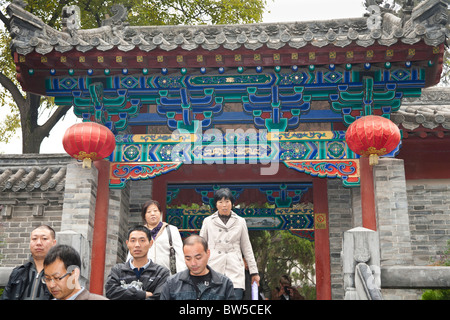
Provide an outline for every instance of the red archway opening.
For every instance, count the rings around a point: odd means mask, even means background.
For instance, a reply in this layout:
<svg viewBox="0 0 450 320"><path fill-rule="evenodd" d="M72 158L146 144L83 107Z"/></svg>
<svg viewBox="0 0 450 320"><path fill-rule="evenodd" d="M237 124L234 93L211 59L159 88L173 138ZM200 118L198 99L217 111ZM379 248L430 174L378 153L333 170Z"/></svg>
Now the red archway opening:
<svg viewBox="0 0 450 320"><path fill-rule="evenodd" d="M153 180L152 191L152 198L160 203L163 209L167 207L167 188L169 184L185 184L206 183L217 184L221 183L290 182L312 182L313 186L313 198L315 222L314 238L315 246L316 272L316 296L317 300L331 300L331 282L330 259L328 212L327 179L323 178L312 177L306 174L297 172L281 164L275 174L269 175L262 175L261 170L264 166L257 164L220 164L206 165L192 164L194 165L183 164L178 170L159 176Z"/></svg>

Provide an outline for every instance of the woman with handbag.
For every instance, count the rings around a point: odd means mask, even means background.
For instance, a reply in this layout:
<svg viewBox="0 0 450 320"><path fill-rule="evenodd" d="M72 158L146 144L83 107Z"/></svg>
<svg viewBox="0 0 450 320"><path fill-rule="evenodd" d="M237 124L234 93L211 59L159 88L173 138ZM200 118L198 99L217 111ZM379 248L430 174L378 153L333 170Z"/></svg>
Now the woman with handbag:
<svg viewBox="0 0 450 320"><path fill-rule="evenodd" d="M153 262L169 269L171 274L177 273L186 269L186 265L184 261L183 246L181 237L177 227L161 221L161 208L159 203L155 200L149 200L142 206L141 214L144 224L151 232L153 240L153 244L148 252L148 256ZM129 253L127 259L127 260L131 257Z"/></svg>

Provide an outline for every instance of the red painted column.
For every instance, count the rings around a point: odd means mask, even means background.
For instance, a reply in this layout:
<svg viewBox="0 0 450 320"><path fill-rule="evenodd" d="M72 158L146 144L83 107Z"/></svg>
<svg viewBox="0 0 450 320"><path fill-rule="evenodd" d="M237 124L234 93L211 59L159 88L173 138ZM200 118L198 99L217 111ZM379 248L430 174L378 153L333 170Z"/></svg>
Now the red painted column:
<svg viewBox="0 0 450 320"><path fill-rule="evenodd" d="M109 188L110 162L105 160L102 160L93 162L98 171L98 180L94 224L91 260L90 286L89 291L96 294L103 295L104 280L107 234L108 211L109 207Z"/></svg>
<svg viewBox="0 0 450 320"><path fill-rule="evenodd" d="M376 231L377 230L376 213L375 201L374 184L373 167L369 163L369 157L362 157L359 159L360 165L360 181L361 195L362 217L362 227L369 229Z"/></svg>
<svg viewBox="0 0 450 320"><path fill-rule="evenodd" d="M316 270L316 300L331 300L331 266L330 253L329 230L329 214L327 188L327 178L315 178L313 180L313 196L315 227L315 248Z"/></svg>
<svg viewBox="0 0 450 320"><path fill-rule="evenodd" d="M167 203L167 178L164 176L159 176L155 178L154 178L152 182L152 200L154 200L158 201L161 207L162 213L163 214L162 221L166 221L167 215L166 216L167 207L166 209Z"/></svg>

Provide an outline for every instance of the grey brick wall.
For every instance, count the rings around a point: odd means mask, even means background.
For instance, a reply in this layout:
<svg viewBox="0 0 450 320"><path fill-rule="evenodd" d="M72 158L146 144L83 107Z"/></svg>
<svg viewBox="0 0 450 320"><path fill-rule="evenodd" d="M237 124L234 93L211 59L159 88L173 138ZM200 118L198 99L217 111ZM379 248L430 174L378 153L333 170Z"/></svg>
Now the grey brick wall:
<svg viewBox="0 0 450 320"><path fill-rule="evenodd" d="M74 231L82 235L91 243L93 238L93 231L98 178L98 171L93 165L91 169L83 168L78 162L71 162L67 167L66 183L65 187L61 231L70 230Z"/></svg>
<svg viewBox="0 0 450 320"><path fill-rule="evenodd" d="M331 278L332 300L343 300L344 296L344 287L341 257L343 232L352 228L352 203L353 201L352 190L348 188L343 188L341 179L328 179L328 195L329 217L330 254L331 268Z"/></svg>
<svg viewBox="0 0 450 320"><path fill-rule="evenodd" d="M130 187L127 186L123 189L114 189L110 190L109 212L108 221L108 232L105 267L105 280L112 266L113 266L117 263L122 262L126 259L127 252L126 247L126 237L128 229L130 194Z"/></svg>
<svg viewBox="0 0 450 320"><path fill-rule="evenodd" d="M404 168L403 160L397 159L386 158L380 159L379 164L374 167L375 193L378 228L380 240L381 254L381 259L383 266L401 265L412 265L411 235L410 230Z"/></svg>
<svg viewBox="0 0 450 320"><path fill-rule="evenodd" d="M29 248L29 237L32 230L39 225L46 224L54 228L56 232L61 230L62 213L64 197L64 178L62 178L61 183L57 188L37 187L33 186L35 181L30 180L28 185L25 189L13 188L0 188L0 267L14 267L22 264L27 261L30 255ZM38 168L39 172L43 172L42 168L52 168L54 173L71 161L70 157L66 155L0 155L0 175L8 169L15 172L18 168L22 168L29 172L31 168Z"/></svg>
<svg viewBox="0 0 450 320"><path fill-rule="evenodd" d="M412 180L407 182L408 207L410 220L411 238L411 244L413 252L414 264L419 266L432 264L432 260L438 260L447 246L447 241L450 240L450 180Z"/></svg>
<svg viewBox="0 0 450 320"><path fill-rule="evenodd" d="M152 179L147 179L149 180L131 181L129 182L131 190L130 195L130 211L129 226L138 224L142 224L141 211L142 205L147 201L152 199Z"/></svg>

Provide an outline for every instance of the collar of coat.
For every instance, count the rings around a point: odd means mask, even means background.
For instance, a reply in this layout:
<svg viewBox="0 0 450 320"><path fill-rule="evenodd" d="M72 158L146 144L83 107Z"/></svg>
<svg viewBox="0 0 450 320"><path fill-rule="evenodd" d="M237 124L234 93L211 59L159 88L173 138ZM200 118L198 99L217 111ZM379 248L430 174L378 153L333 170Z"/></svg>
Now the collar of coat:
<svg viewBox="0 0 450 320"><path fill-rule="evenodd" d="M127 261L127 262L119 264L118 266L120 270L127 272L134 272L131 263L130 265L131 259ZM151 272L156 272L158 268L158 265L154 263L151 259L149 259L149 263L145 266L143 271L141 272L146 272L150 271Z"/></svg>
<svg viewBox="0 0 450 320"><path fill-rule="evenodd" d="M219 286L223 284L223 278L219 273L215 272L208 264L206 267L207 267L211 274L211 282L213 285L217 285ZM179 280L186 282L191 283L190 277L190 273L189 269L183 270L185 271L180 272L180 276Z"/></svg>
<svg viewBox="0 0 450 320"><path fill-rule="evenodd" d="M230 217L227 223L228 224L224 224L222 220L220 219L218 211L217 211L211 215L212 222L222 227L230 227L235 224L239 217L235 212L231 211Z"/></svg>

